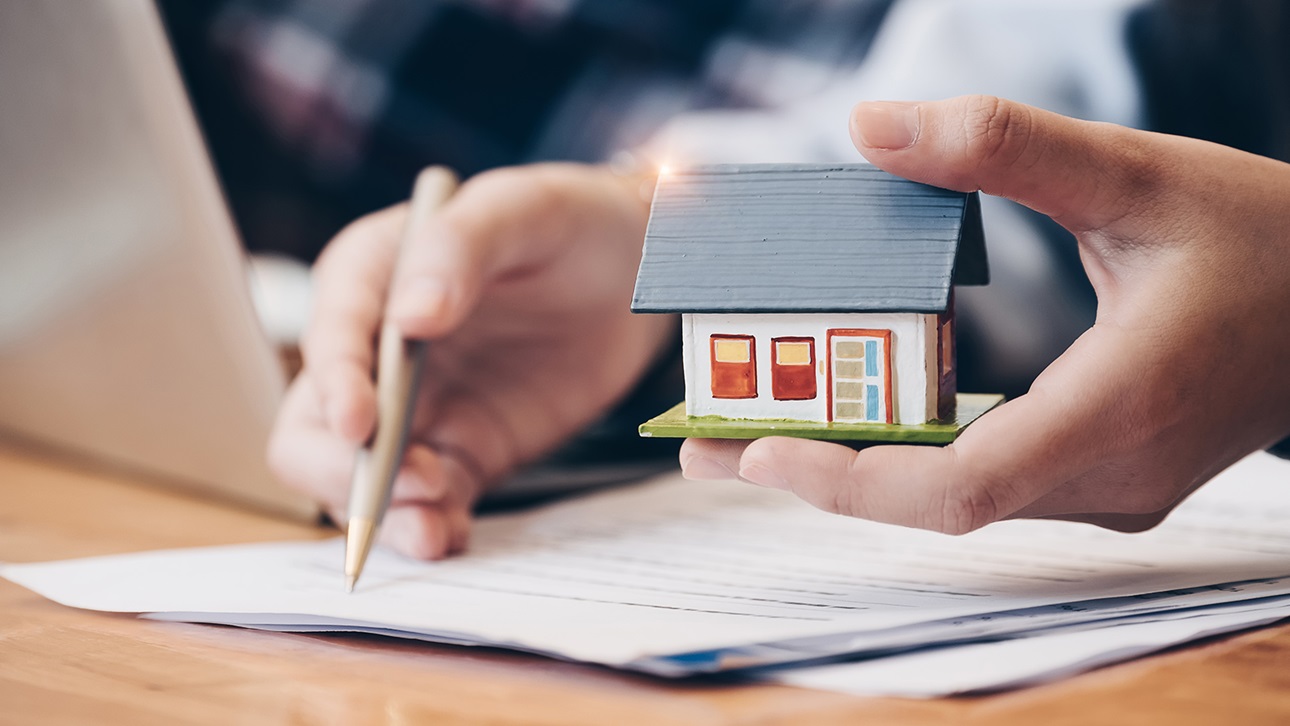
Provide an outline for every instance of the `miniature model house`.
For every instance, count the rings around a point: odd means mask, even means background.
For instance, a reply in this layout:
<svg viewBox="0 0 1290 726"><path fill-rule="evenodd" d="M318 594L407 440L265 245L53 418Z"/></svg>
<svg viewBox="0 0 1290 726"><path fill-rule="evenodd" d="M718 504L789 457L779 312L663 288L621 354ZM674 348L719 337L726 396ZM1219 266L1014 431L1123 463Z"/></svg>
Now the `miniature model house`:
<svg viewBox="0 0 1290 726"><path fill-rule="evenodd" d="M632 309L642 313L681 313L687 391L684 412L689 420L812 422L839 429L851 424L913 426L955 420L956 395L953 285L986 284L988 275L978 196L926 186L860 165L722 165L675 172L661 177L656 189Z"/></svg>

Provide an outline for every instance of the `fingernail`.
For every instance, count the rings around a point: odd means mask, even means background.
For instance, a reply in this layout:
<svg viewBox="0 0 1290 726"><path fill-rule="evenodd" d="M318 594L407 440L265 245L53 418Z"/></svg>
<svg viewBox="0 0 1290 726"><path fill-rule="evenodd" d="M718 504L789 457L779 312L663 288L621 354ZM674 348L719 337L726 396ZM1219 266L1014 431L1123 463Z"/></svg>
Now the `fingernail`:
<svg viewBox="0 0 1290 726"><path fill-rule="evenodd" d="M702 481L733 480L738 479L738 475L731 469L718 461L702 456L695 456L684 463L682 469L683 476L688 479Z"/></svg>
<svg viewBox="0 0 1290 726"><path fill-rule="evenodd" d="M896 150L908 148L917 141L920 130L920 109L917 104L896 102L866 102L856 106L853 113L852 122L856 137L862 146L875 149Z"/></svg>
<svg viewBox="0 0 1290 726"><path fill-rule="evenodd" d="M448 291L446 285L438 279L424 277L411 279L399 287L399 291L390 304L388 312L390 316L397 318L407 318L432 319L438 317L447 305Z"/></svg>
<svg viewBox="0 0 1290 726"><path fill-rule="evenodd" d="M791 489L788 482L770 469L759 464L751 464L741 468L739 474L740 478L750 483L768 488L787 491Z"/></svg>

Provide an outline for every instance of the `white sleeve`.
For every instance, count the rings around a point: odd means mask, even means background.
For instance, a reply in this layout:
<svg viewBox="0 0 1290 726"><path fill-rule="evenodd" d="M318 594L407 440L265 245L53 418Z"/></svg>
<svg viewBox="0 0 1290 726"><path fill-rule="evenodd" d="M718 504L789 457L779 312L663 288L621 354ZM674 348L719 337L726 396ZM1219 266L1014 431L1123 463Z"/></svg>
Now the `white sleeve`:
<svg viewBox="0 0 1290 726"><path fill-rule="evenodd" d="M651 157L682 163L784 161L852 161L858 157L847 133L848 111L861 100L932 100L967 94L992 94L1081 118L1136 125L1142 117L1137 84L1125 41L1126 18L1143 0L901 0L893 6L861 68L817 95L769 112L717 111L682 115L666 126L647 147Z"/></svg>

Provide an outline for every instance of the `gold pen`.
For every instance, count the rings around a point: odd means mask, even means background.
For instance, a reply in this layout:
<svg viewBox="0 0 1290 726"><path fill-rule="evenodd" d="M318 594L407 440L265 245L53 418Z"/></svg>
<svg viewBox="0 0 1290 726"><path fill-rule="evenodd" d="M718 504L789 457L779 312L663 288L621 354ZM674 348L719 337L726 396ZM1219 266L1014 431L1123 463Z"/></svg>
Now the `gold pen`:
<svg viewBox="0 0 1290 726"><path fill-rule="evenodd" d="M405 339L399 329L388 319L383 322L379 335L376 376L378 419L372 440L358 452L351 480L344 567L347 591L352 592L364 566L381 522L389 504L392 488L406 449L421 372L424 366L427 346L425 341ZM446 167L432 166L422 171L415 181L399 253L400 258L411 243L409 238L413 231L426 228L425 222L443 206L456 190L459 178Z"/></svg>

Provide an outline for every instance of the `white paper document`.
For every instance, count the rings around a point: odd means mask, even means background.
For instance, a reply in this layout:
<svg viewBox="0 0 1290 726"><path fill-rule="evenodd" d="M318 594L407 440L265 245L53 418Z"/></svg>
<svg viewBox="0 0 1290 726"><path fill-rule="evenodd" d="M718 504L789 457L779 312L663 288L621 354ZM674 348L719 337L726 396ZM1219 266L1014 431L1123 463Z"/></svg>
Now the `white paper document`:
<svg viewBox="0 0 1290 726"><path fill-rule="evenodd" d="M151 617L288 630L353 630L452 643L500 646L673 676L863 652L888 651L1235 602L1289 595L1290 551L1290 465L1261 454L1237 465L1185 504L1164 525L1148 533L1125 536L1084 525L1046 521L1005 522L959 538L827 515L786 494L737 483L696 483L670 477L478 523L469 555L429 564L376 551L355 594L344 592L340 541L275 543L160 552L3 567L0 575L66 605L97 610L148 613Z"/></svg>
<svg viewBox="0 0 1290 726"><path fill-rule="evenodd" d="M1040 683L1195 640L1263 625L1290 617L1290 596L1245 602L1229 603L1207 608L1162 614L1147 613L1109 621L1047 629L1004 640L954 645L836 664L781 668L762 675L758 679L787 685L867 696L896 696L926 698L999 690Z"/></svg>

